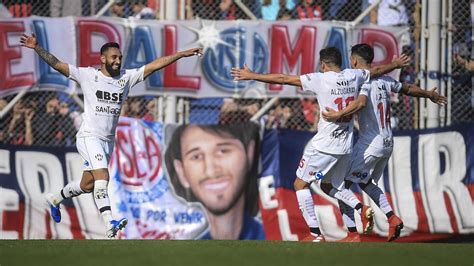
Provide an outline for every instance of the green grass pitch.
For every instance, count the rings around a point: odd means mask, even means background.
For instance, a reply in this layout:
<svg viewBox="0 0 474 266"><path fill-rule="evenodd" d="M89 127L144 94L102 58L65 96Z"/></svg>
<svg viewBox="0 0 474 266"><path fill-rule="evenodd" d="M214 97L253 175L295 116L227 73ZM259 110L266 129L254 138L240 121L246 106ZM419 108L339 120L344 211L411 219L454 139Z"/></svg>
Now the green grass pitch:
<svg viewBox="0 0 474 266"><path fill-rule="evenodd" d="M1 240L0 245L0 266L23 265L60 265L64 266L83 265L188 265L196 266L201 265L211 266L216 265L232 266L269 265L297 265L394 265L398 266L417 265L474 265L474 244L382 243L325 243L321 244L296 242L270 241L197 241L129 240L116 241L98 240Z"/></svg>

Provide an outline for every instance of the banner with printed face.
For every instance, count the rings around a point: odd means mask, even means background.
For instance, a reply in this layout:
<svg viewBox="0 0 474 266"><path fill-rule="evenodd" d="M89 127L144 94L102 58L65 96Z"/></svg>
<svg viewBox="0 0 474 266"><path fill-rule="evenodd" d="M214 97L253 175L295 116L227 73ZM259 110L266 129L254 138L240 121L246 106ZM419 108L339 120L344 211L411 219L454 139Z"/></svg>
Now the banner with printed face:
<svg viewBox="0 0 474 266"><path fill-rule="evenodd" d="M260 141L257 127L251 124L208 126L187 125L178 127L128 118L121 120L117 131L116 144L109 169L111 177L109 190L114 217L126 217L130 222L119 237L127 239L260 239L298 241L310 233L298 207L293 185L296 168L307 141L312 137L311 133L286 130L267 130ZM439 129L396 133L394 152L379 186L384 190L395 212L405 223L400 241L426 241L472 237L474 233L474 135L474 124ZM43 193L61 189L66 183L81 179L83 159L74 149L1 145L0 150L0 239L90 239L105 238L105 227L91 194L84 194L61 203L62 221L58 224L51 220ZM346 233L336 201L321 192L316 183L312 187L316 211L322 231L328 240L333 241L344 237ZM388 225L384 214L363 194L357 190L356 194L364 203L372 206L376 212L374 233L363 237L361 241L385 241Z"/></svg>
<svg viewBox="0 0 474 266"><path fill-rule="evenodd" d="M121 117L117 128L116 143L110 166L112 181L109 188L112 198L113 213L121 217L127 218L129 223L123 232L122 238L133 239L193 239L206 229L208 223L204 212L198 204L188 204L175 196L165 170L164 158L166 149L164 141L164 128L161 123L147 122L141 120Z"/></svg>
<svg viewBox="0 0 474 266"><path fill-rule="evenodd" d="M394 56L398 56L408 39L407 27L394 27L360 26L352 28L341 22L302 21L302 20L272 22L268 21L170 21L136 20L106 18L96 19L79 17L75 18L48 18L35 16L22 19L0 19L0 97L25 89L34 90L59 90L72 92L76 84L49 67L33 50L19 46L19 38L24 33L35 32L40 45L64 62L81 67L99 66L100 48L106 42L116 42L120 44L123 55L122 68L137 68L152 61L158 57L170 55L179 51L195 47L203 47L205 52L202 58L196 56L183 59L151 75L143 82L135 86L131 91L131 95L152 95L171 94L193 97L226 97L238 94L244 97L280 96L285 97L296 97L303 93L299 88L274 84L269 86L259 82L247 81L235 82L230 74L231 67L241 67L246 63L253 71L261 73L283 73L297 75L319 71L319 51L328 46L335 46L341 50L344 68L350 67L349 48L358 43L367 43L373 45L375 49L374 65L389 63Z"/></svg>
<svg viewBox="0 0 474 266"><path fill-rule="evenodd" d="M252 123L235 125L193 126L189 125L177 127L173 125L164 126L160 123L122 117L118 124L114 151L109 166L110 173L109 194L113 216L127 218L129 223L119 236L124 239L265 239L262 222L255 217L258 212L258 167L259 141L258 126ZM41 239L59 238L92 239L105 237L105 226L90 193L62 202L62 222L57 224L50 219L48 207L44 199L44 193L57 192L68 183L81 178L83 161L75 149L45 148L7 145L0 147L0 191L0 226L1 238L26 239L36 238Z"/></svg>

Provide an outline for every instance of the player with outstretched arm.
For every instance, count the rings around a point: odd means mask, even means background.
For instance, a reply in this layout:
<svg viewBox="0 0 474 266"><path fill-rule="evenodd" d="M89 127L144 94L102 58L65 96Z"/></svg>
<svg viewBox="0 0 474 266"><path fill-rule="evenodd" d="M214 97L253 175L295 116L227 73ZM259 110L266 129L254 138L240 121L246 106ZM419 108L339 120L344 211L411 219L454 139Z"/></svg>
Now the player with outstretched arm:
<svg viewBox="0 0 474 266"><path fill-rule="evenodd" d="M349 203L357 201L353 194L347 192L344 188L344 177L347 170L352 149L353 127L353 118L331 122L320 119L318 126L318 132L306 147L296 173L297 178L294 183L296 194L300 209L311 233L302 240L324 243L325 239L320 230L318 221L314 209L314 202L309 188L312 182L320 180L323 191L339 200ZM371 71L358 69L348 69L342 70L342 57L340 51L334 47L329 47L319 51L320 69L323 73L310 73L299 76L280 74L260 74L250 71L246 65L243 69L232 69L231 74L237 80L255 80L268 83L286 84L301 87L305 90L315 93L321 108L329 107L341 109L356 98L360 87L370 79L370 74L377 76L387 73L396 68L404 66L407 62L405 57L399 58L390 64L372 68ZM361 214L364 224L373 223L373 210L367 206L349 204L356 208Z"/></svg>
<svg viewBox="0 0 474 266"><path fill-rule="evenodd" d="M357 99L341 110L337 111L329 107L321 114L326 121L337 121L346 116L351 116L357 111L359 115L359 138L353 149L350 166L346 180L346 189L354 183L358 184L362 189L386 215L389 225L387 241L393 241L399 237L403 224L402 220L395 215L384 193L377 184L392 153L393 147L393 136L390 123L390 92L400 93L410 96L427 98L439 105L447 104L447 98L438 94L435 88L431 90L424 90L414 85L401 83L388 76L383 76L376 78L372 78L369 83L363 85ZM370 69L374 56L373 48L367 44L357 44L351 48L351 64L354 69ZM349 231L349 235L341 241L348 242L360 242L356 228L353 209L349 205L339 202L344 221Z"/></svg>
<svg viewBox="0 0 474 266"><path fill-rule="evenodd" d="M202 48L194 48L171 55L158 58L142 67L134 69L121 69L122 59L122 54L118 43L110 42L103 45L100 51L100 68L86 67L78 67L62 62L53 55L40 46L34 33L30 36L24 33L20 40L21 45L34 50L51 67L80 85L84 96L84 106L83 121L76 137L76 144L78 151L83 159L83 172L81 180L68 183L65 187L54 193L49 193L45 195L50 208L52 219L59 224L61 220L60 203L64 200L86 193L93 192L93 197L98 209L101 214L106 225L106 236L114 239L118 231L125 227L128 221L124 218L116 220L112 215L108 193L109 172L108 167L109 160L113 150L116 128L122 105L132 87L153 73L184 57L202 54Z"/></svg>

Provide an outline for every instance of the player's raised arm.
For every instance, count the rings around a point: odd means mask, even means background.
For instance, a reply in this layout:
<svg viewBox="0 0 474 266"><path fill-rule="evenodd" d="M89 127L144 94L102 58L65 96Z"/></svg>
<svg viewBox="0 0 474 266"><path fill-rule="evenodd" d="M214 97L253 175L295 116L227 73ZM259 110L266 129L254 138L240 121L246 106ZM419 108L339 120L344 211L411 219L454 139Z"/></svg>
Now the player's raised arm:
<svg viewBox="0 0 474 266"><path fill-rule="evenodd" d="M254 80L267 83L278 84L284 84L296 86L301 87L302 85L299 76L292 75L278 74L259 74L251 71L246 64L245 64L243 69L235 68L231 68L231 74L234 78L234 80Z"/></svg>
<svg viewBox="0 0 474 266"><path fill-rule="evenodd" d="M447 104L447 97L440 95L436 92L437 88L436 87L430 90L424 90L417 86L412 84L404 84L400 93L407 94L405 95L416 97L428 98L434 103L441 105Z"/></svg>
<svg viewBox="0 0 474 266"><path fill-rule="evenodd" d="M32 49L34 49L37 54L49 65L54 69L61 73L67 77L69 77L69 67L67 63L62 62L53 55L40 46L37 41L36 35L33 32L31 36L29 36L25 34L24 33L20 39L21 46L26 47Z"/></svg>
<svg viewBox="0 0 474 266"><path fill-rule="evenodd" d="M411 60L409 56L405 54L400 55L402 56L393 59L391 63L385 65L375 66L374 66L370 68L370 72L371 78L375 78L381 76L390 72L396 69L406 67L410 65Z"/></svg>
<svg viewBox="0 0 474 266"><path fill-rule="evenodd" d="M335 111L334 109L327 107L324 109L327 110L322 112L322 117L326 120L330 122L334 122L339 120L344 117L348 117L357 112L366 106L367 98L367 96L363 95L359 95L356 100L350 102L346 107L339 111Z"/></svg>
<svg viewBox="0 0 474 266"><path fill-rule="evenodd" d="M171 64L180 59L180 58L194 56L192 55L202 56L203 51L202 48L193 48L188 50L187 50L176 53L172 55L162 57L158 58L151 62L145 65L144 74L144 78L145 78L154 72L159 70Z"/></svg>

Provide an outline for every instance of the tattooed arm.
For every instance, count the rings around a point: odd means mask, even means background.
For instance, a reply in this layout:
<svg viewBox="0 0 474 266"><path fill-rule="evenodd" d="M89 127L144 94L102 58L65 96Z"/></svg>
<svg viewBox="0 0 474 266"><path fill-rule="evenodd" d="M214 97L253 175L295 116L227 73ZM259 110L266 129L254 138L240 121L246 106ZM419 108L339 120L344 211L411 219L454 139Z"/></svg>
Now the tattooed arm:
<svg viewBox="0 0 474 266"><path fill-rule="evenodd" d="M173 63L183 57L187 57L195 55L202 55L202 48L194 48L188 50L179 52L175 54L158 58L151 62L145 65L144 74L144 78L145 78L154 72L163 68Z"/></svg>
<svg viewBox="0 0 474 266"><path fill-rule="evenodd" d="M21 37L20 42L22 46L32 49L34 49L37 54L49 65L53 68L67 77L69 77L69 65L60 61L53 55L40 46L37 41L36 36L33 32L32 36L29 36L25 34Z"/></svg>

